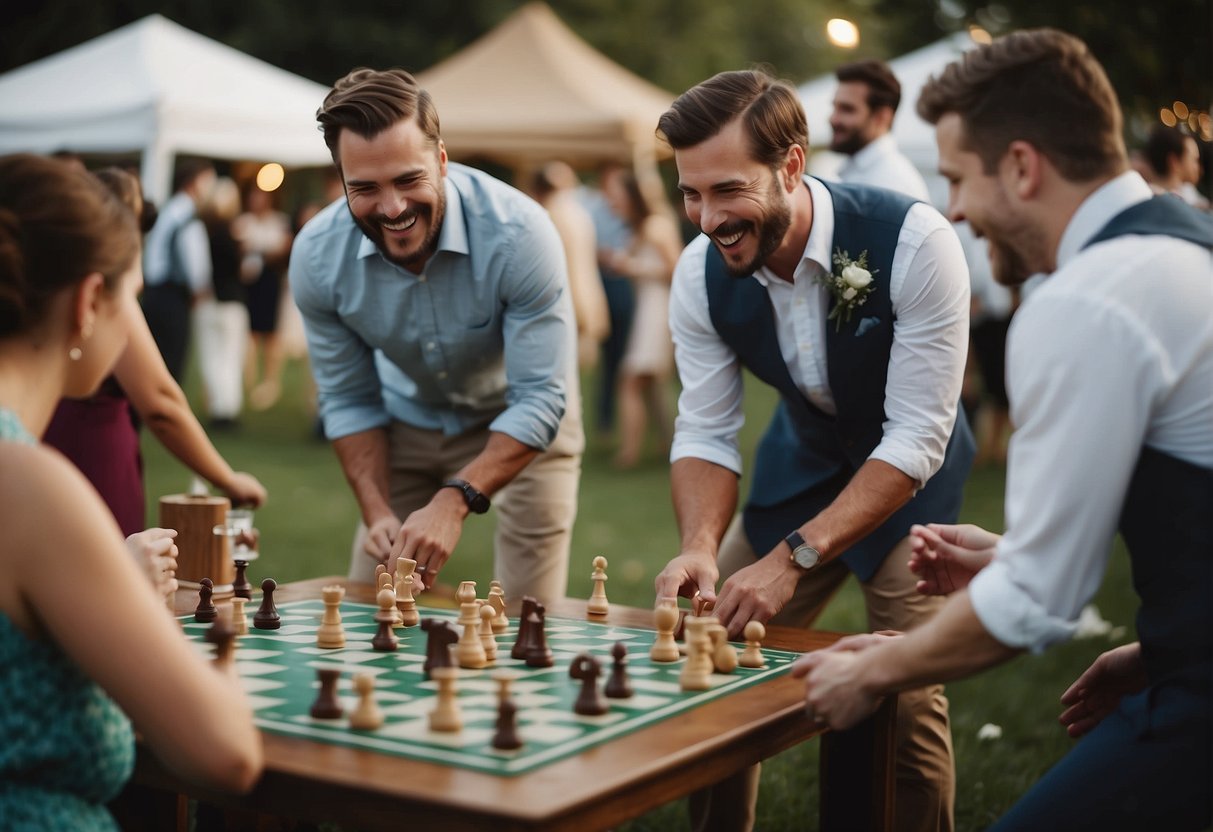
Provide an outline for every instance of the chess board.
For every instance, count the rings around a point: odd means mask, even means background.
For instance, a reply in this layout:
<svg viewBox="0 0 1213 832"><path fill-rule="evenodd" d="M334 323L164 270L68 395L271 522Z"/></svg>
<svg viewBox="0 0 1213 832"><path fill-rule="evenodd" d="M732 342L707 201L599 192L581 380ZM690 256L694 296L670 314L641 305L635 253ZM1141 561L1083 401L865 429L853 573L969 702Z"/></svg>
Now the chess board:
<svg viewBox="0 0 1213 832"><path fill-rule="evenodd" d="M764 648L765 669L737 668L732 674L712 674L710 690L682 692L678 680L686 659L666 664L649 661L654 632L580 620L547 618L546 635L555 660L551 668L532 668L508 656L516 636L516 620L507 633L498 635L498 661L485 670L461 670L457 685L463 730L452 733L433 732L428 728L428 715L434 706L437 683L424 677L426 633L418 627L395 629L401 644L396 652L375 652L369 646L377 627L372 605L343 601L341 611L347 644L341 649L320 649L315 642L324 604L319 599L280 604L281 630L265 631L250 627L235 649L236 666L255 713L256 724L264 731L507 776L528 772L686 712L708 702L787 672L798 653ZM611 671L611 647L619 640L628 646L627 664L634 695L628 699L607 699L611 711L601 716L581 716L572 711L582 682L569 677L569 666L576 655L587 651L602 663L601 687ZM318 690L317 668L336 668L342 671L338 691L347 716L358 703L352 680L357 672L375 675L375 697L387 719L374 731L352 730L347 719L317 720L308 715ZM490 676L498 668L514 669L517 678L510 685L523 747L513 752L491 747L497 715L497 684ZM203 652L214 650L202 639L210 624L195 623L191 614L180 619L187 637ZM420 615L449 621L460 632L455 611L422 608Z"/></svg>

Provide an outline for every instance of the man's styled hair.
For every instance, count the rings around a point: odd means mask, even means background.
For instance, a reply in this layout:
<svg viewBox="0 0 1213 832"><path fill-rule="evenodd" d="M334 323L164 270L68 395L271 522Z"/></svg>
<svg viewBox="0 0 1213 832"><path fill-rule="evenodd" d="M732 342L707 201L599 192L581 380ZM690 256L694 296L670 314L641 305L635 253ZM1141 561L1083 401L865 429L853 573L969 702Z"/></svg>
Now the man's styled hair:
<svg viewBox="0 0 1213 832"><path fill-rule="evenodd" d="M1152 170L1160 177L1165 177L1169 175L1170 159L1182 159L1185 149L1186 142L1190 135L1175 127L1158 124L1152 129L1142 151Z"/></svg>
<svg viewBox="0 0 1213 832"><path fill-rule="evenodd" d="M872 111L881 107L890 107L895 114L901 99L901 85L889 66L883 62L875 59L854 62L843 65L834 70L838 82L861 82L868 86L867 105Z"/></svg>
<svg viewBox="0 0 1213 832"><path fill-rule="evenodd" d="M721 72L683 93L659 119L657 132L676 150L690 148L714 136L736 118L741 117L750 142L752 159L773 167L780 164L791 146L798 145L808 154L808 131L806 117L795 89L789 84L757 70Z"/></svg>
<svg viewBox="0 0 1213 832"><path fill-rule="evenodd" d="M338 156L337 147L341 130L348 129L368 140L400 121L413 118L427 139L436 146L440 138L438 113L429 94L419 86L413 76L403 69L375 70L364 68L356 68L336 82L316 114L325 141L335 162Z"/></svg>
<svg viewBox="0 0 1213 832"><path fill-rule="evenodd" d="M985 173L993 173L1011 141L1024 140L1039 149L1068 181L1083 182L1120 173L1127 168L1127 156L1122 136L1122 115L1115 93L1104 71L1081 40L1058 30L1045 28L1015 32L967 52L926 83L917 105L918 114L934 125L947 113L957 113L962 120L964 145L981 157Z"/></svg>

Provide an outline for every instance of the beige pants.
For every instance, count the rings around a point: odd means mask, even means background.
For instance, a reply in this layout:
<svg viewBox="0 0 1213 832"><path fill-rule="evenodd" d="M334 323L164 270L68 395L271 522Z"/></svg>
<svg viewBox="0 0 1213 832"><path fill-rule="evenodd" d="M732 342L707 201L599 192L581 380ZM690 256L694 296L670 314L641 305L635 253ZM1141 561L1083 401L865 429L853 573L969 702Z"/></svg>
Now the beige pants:
<svg viewBox="0 0 1213 832"><path fill-rule="evenodd" d="M900 693L896 730L896 773L895 828L900 832L952 831L955 779L947 701L941 684ZM944 598L920 595L915 589L917 578L908 570L909 538L897 543L873 578L861 584L871 631L886 629L907 631L929 619L942 606ZM750 830L753 826L759 779L757 765L712 788L691 796L692 827L697 830ZM769 623L808 629L851 573L840 559L836 559L813 570L801 579L791 600ZM739 515L724 536L718 559L721 581L758 560L745 537Z"/></svg>
<svg viewBox="0 0 1213 832"><path fill-rule="evenodd" d="M496 513L494 576L503 586L513 608L522 596L530 595L545 603L566 596L570 542L577 506L583 439L579 399L574 393L553 443L493 497L492 511ZM456 436L446 436L440 431L423 430L395 421L389 428L389 501L400 520L427 504L444 480L452 476L484 449L490 434L487 425ZM349 579L371 583L377 561L362 549L367 528L360 523L352 546ZM458 548L451 559L458 559Z"/></svg>

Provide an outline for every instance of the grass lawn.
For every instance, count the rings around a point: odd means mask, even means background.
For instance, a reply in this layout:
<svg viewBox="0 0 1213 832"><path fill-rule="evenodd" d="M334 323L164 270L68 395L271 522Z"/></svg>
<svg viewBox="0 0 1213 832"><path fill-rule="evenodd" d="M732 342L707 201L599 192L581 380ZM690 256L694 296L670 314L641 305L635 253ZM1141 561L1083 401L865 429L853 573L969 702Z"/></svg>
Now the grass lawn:
<svg viewBox="0 0 1213 832"><path fill-rule="evenodd" d="M1103 637L1064 644L1041 656L1026 656L969 680L949 685L957 774L956 820L958 830L984 829L1065 753L1071 743L1056 722L1059 695L1100 652L1133 638L1132 616L1136 607L1125 551L1118 543L1096 603L1104 618L1125 629L1115 640ZM234 467L254 473L269 489L270 501L255 517L262 535L261 558L249 572L254 583L269 575L282 582L347 572L350 539L359 514L330 446L314 438L302 365L288 366L284 398L267 412L245 414L241 431L213 436L216 445ZM652 453L635 471L614 471L607 442L592 438L584 460L579 513L574 533L569 595L588 597L592 557L601 554L609 558L611 601L640 607L652 605L652 578L677 551L678 540L669 498L668 465ZM815 830L817 743L808 743L777 756L763 767L757 828L764 830ZM447 572L452 580L473 579L485 587L491 575L491 519L471 517ZM144 431L144 443L149 525L156 522L158 497L187 490L191 475ZM992 467L975 470L968 483L962 520L1001 530L1004 469ZM855 632L864 628L863 598L852 581L838 594L819 623L820 628ZM747 460L773 404L772 395L761 383L747 384L747 422L742 439ZM685 806L678 802L621 827L629 832L686 828ZM978 729L988 722L1002 727L1001 740L978 741ZM191 369L186 388L200 413L196 368ZM585 379L586 412L592 412L592 378Z"/></svg>

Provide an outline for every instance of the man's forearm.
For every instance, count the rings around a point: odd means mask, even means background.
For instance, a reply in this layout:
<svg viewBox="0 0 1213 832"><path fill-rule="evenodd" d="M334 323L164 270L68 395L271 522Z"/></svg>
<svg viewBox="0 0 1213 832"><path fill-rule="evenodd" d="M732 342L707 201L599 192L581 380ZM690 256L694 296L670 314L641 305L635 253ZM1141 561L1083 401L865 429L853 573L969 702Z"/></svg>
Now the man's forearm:
<svg viewBox="0 0 1213 832"><path fill-rule="evenodd" d="M734 472L718 465L697 458L683 458L674 462L671 469L671 489L675 512L680 531L682 552L706 551L715 556L720 542L731 521L736 508L738 491L738 477Z"/></svg>
<svg viewBox="0 0 1213 832"><path fill-rule="evenodd" d="M856 473L847 485L832 503L801 527L802 536L828 560L833 559L874 530L914 496L917 483L898 469L880 460L868 460Z"/></svg>
<svg viewBox="0 0 1213 832"><path fill-rule="evenodd" d="M951 596L937 615L924 625L903 636L872 649L868 666L868 676L876 692L881 694L964 678L1015 657L1020 651L1002 644L987 631L976 614L967 590L962 590Z"/></svg>
<svg viewBox="0 0 1213 832"><path fill-rule="evenodd" d="M458 472L457 476L467 481L480 491L488 495L492 495L509 483L534 459L541 454L538 450L522 443L507 434L494 431L489 433L489 438L483 450Z"/></svg>
<svg viewBox="0 0 1213 832"><path fill-rule="evenodd" d="M344 473L358 503L365 523L369 526L392 511L388 498L389 491L388 474L388 441L386 428L373 428L336 439L332 443Z"/></svg>

